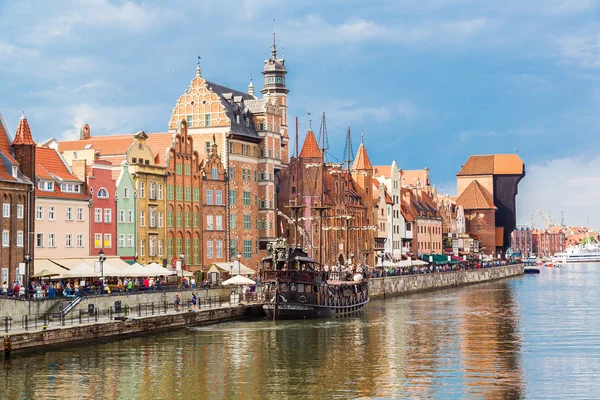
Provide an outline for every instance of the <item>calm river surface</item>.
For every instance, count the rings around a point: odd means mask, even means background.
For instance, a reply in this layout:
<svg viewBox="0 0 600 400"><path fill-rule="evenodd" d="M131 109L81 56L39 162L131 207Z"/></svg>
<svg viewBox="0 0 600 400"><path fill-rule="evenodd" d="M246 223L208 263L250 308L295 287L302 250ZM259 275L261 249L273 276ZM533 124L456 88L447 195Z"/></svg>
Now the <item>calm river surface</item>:
<svg viewBox="0 0 600 400"><path fill-rule="evenodd" d="M106 343L84 344L37 354L18 354L3 363L0 372L1 399L41 398L106 399L277 399L431 398L528 398L535 399L600 398L600 264L563 267L559 269L544 268L540 275L515 278L498 282L373 302L356 318L273 323L269 321L232 322Z"/></svg>

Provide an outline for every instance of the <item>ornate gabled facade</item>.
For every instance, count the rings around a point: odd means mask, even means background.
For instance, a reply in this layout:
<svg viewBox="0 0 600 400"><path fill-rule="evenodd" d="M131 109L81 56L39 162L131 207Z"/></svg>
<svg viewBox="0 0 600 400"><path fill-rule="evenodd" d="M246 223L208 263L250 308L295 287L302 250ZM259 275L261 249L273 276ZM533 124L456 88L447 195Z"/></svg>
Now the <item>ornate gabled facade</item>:
<svg viewBox="0 0 600 400"><path fill-rule="evenodd" d="M137 220L136 213L136 207L137 197L134 182L129 169L129 163L123 160L118 171L118 176L116 180L116 189L117 197L116 201L117 215L117 255L126 260L135 260L136 250L136 224Z"/></svg>
<svg viewBox="0 0 600 400"><path fill-rule="evenodd" d="M28 172L30 177L34 176L31 170L35 165L35 144L31 136L30 129L24 114L19 122L14 141L12 140L8 129L0 113L0 206L1 210L0 219L0 285L5 284L10 288L15 280L24 282L24 275L19 273L18 265L25 261L25 254L29 253L33 259L34 249L32 245L30 232L34 232L34 222L32 211L34 201L32 180L24 173ZM32 268L27 272L31 275Z"/></svg>
<svg viewBox="0 0 600 400"><path fill-rule="evenodd" d="M238 205L237 195L228 199L228 193L237 193L228 191L228 176L218 151L218 147L214 138L210 155L206 158L202 167L203 181L202 193L203 197L202 231L204 239L203 246L203 265L207 267L214 263L224 262L238 254L251 257L250 253L255 242L246 236L239 236L238 226L246 230L252 230L252 216L243 212L243 204Z"/></svg>
<svg viewBox="0 0 600 400"><path fill-rule="evenodd" d="M273 43L272 57L265 61L263 72L264 78L263 99L255 97L252 81L247 94L242 92L205 80L198 65L195 76L185 93L179 98L172 112L168 131L175 132L179 120L187 120L189 134L194 138L194 145L202 160L210 157L214 140L228 176L228 198L235 199L236 203L229 205L228 211L237 215L247 215L251 220L250 228L241 224L230 232L230 247L226 252L226 261L231 261L233 254L241 253L244 263L253 267L257 266L266 249L266 244L277 236L277 190L281 170L289 163L287 123L287 89L285 83L285 61L277 56L276 47ZM231 243L236 243L237 249L231 248Z"/></svg>
<svg viewBox="0 0 600 400"><path fill-rule="evenodd" d="M202 187L203 173L199 154L194 148L194 140L188 133L188 122L182 119L179 123L178 132L172 136L172 144L166 151L166 198L167 258L171 264L183 254L185 269L200 273L202 269L202 243L201 239L202 219Z"/></svg>

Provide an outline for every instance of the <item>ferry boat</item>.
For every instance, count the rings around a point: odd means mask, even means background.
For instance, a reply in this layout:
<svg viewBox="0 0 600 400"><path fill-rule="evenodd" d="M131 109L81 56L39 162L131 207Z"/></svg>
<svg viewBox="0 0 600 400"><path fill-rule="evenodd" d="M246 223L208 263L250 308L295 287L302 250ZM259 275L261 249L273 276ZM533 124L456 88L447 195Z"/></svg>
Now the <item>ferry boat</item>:
<svg viewBox="0 0 600 400"><path fill-rule="evenodd" d="M596 243L593 243L585 245L571 246L563 253L558 253L552 258L552 262L555 266L574 263L596 263L600 262L600 246Z"/></svg>
<svg viewBox="0 0 600 400"><path fill-rule="evenodd" d="M534 257L530 257L525 260L524 265L524 273L527 274L539 274L540 272L540 268L541 262L539 261Z"/></svg>
<svg viewBox="0 0 600 400"><path fill-rule="evenodd" d="M291 245L283 237L267 245L268 255L262 259L260 278L265 288L265 296L266 302L263 306L265 312L270 319L300 319L339 316L353 313L362 309L369 302L368 281L360 270L354 275L341 271L337 272L323 271L319 263L308 255L302 248Z"/></svg>

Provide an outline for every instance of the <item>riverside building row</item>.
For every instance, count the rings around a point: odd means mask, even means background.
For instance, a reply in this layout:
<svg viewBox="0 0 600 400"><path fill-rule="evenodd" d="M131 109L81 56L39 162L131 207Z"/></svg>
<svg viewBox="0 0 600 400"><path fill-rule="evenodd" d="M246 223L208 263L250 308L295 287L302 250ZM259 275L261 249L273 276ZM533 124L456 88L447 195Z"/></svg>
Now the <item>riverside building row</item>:
<svg viewBox="0 0 600 400"><path fill-rule="evenodd" d="M489 222L483 230L468 219L473 205L461 199L461 183L458 198L439 194L430 183L429 170L401 170L394 161L390 166L372 166L364 142L359 146L356 157L345 166L327 162L312 130L307 133L300 154L290 159L287 110L286 67L273 42L271 57L264 62L262 97L256 96L252 80L245 93L205 80L198 65L189 86L176 102L165 132L94 136L89 125L82 126L79 140L35 142L24 114L13 139L0 114L0 198L3 208L0 267L2 281L23 280L24 270L17 266L31 258L33 266L28 273L39 270L58 257L70 268L96 257L100 251L130 263L172 265L183 256L186 269L202 275L213 263L227 271L235 258L249 268L257 268L269 242L282 234L307 249L310 255L327 264L346 263L351 259L373 265L384 260L396 261L431 254L496 253L497 247L479 247L480 239L491 227L495 235L497 222ZM299 206L295 217L290 205Z"/></svg>

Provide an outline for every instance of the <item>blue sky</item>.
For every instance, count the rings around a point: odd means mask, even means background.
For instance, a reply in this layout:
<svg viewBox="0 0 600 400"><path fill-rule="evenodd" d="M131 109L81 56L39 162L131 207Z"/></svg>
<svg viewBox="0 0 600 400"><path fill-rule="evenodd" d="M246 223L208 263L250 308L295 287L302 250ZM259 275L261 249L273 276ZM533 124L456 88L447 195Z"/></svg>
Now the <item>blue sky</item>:
<svg viewBox="0 0 600 400"><path fill-rule="evenodd" d="M74 137L83 123L89 123L94 134L165 131L171 109L195 73L196 55L201 53L204 78L244 91L252 75L258 91L261 87L260 70L268 55L273 25L288 68L289 118L300 116L303 137L309 109L317 120L322 110L327 113L331 156L342 158L344 129L350 121L355 149L364 127L365 142L373 164L389 164L393 158L405 169L430 168L432 179L441 192L455 193L455 175L470 154L518 152L527 164L527 176L520 185L518 223L529 223L529 215L539 208L549 211L558 223L561 209L568 224L600 226L600 215L597 211L600 188L600 4L599 0L514 0L485 2L473 0L320 1L246 0L144 2L107 0L0 2L0 107L13 133L23 109L27 115L36 140Z"/></svg>

